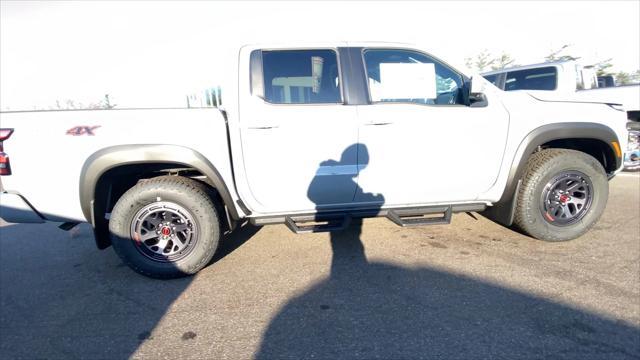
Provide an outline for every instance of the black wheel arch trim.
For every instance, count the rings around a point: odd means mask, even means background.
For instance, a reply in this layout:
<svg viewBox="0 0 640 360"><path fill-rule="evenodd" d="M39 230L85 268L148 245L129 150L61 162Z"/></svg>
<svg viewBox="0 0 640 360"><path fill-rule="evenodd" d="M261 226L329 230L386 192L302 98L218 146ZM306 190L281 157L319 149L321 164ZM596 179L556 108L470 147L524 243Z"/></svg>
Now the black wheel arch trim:
<svg viewBox="0 0 640 360"><path fill-rule="evenodd" d="M516 204L516 194L522 180L522 176L528 160L538 147L550 141L566 139L590 139L599 140L607 144L616 159L615 169L619 169L622 164L622 158L617 155L611 142L619 142L617 135L611 128L603 124L582 122L562 122L543 125L530 132L521 142L513 158L506 185L500 200L483 212L484 216L505 226L512 226Z"/></svg>
<svg viewBox="0 0 640 360"><path fill-rule="evenodd" d="M79 190L81 208L85 219L93 225L98 247L102 249L108 247L110 242L100 231L94 208L96 187L100 178L108 171L117 167L124 165L164 163L175 163L193 168L205 175L210 183L219 193L231 217L236 220L241 219L228 187L216 167L200 153L187 147L176 145L149 144L141 145L120 145L104 148L94 153L85 161L80 175Z"/></svg>

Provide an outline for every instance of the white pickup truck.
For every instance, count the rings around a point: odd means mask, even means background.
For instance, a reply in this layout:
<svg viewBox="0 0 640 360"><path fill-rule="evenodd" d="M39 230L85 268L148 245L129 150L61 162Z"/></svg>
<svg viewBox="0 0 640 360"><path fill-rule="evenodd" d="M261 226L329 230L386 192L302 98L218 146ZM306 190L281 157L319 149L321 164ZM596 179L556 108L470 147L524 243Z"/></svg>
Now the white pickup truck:
<svg viewBox="0 0 640 360"><path fill-rule="evenodd" d="M506 226L514 225L535 238L550 241L572 240L589 230L602 214L608 198L608 180L622 168L622 152L627 140L626 114L610 104L540 101L525 93L503 92L478 75L472 78L422 49L400 43L308 43L298 46L268 44L242 47L230 56L229 80L222 83L222 108L97 110L1 112L1 217L10 222L61 222L64 229L85 221L92 224L98 249L111 246L133 270L148 276L166 278L196 273L210 261L222 235L247 220L257 225L283 223L296 232L341 230L354 218L384 216L402 226L448 223L456 212L478 212Z"/></svg>

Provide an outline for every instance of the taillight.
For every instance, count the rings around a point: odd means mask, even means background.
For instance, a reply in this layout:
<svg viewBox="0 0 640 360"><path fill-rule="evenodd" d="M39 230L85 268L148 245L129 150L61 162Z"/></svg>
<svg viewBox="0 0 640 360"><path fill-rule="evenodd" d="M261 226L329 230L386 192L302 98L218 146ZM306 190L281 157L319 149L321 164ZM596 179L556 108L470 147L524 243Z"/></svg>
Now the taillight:
<svg viewBox="0 0 640 360"><path fill-rule="evenodd" d="M12 134L14 130L12 129L2 128L0 131L0 175L11 175L11 169L10 164L9 157L4 151L3 142L9 138Z"/></svg>

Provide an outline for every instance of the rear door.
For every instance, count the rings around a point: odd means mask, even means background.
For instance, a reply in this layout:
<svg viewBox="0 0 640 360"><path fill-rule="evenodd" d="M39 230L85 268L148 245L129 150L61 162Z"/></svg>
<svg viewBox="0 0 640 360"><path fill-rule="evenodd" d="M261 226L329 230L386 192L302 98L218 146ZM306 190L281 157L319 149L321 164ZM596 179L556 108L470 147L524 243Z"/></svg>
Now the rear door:
<svg viewBox="0 0 640 360"><path fill-rule="evenodd" d="M357 138L358 128L356 108L343 104L341 68L337 48L285 49L253 49L249 55L251 76L248 84L241 84L240 127L245 180L249 191L243 194L243 199L252 210L263 213L306 211L326 207L347 205L352 202L356 187L355 179L357 175Z"/></svg>

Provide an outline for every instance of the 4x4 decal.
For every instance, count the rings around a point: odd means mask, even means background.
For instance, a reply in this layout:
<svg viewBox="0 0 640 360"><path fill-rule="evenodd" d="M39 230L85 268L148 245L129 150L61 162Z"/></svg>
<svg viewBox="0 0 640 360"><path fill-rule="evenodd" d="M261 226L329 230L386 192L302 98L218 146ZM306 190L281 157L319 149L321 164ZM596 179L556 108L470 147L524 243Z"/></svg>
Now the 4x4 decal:
<svg viewBox="0 0 640 360"><path fill-rule="evenodd" d="M95 135L94 130L102 126L99 125L97 126L76 126L68 130L67 130L66 134L69 135L75 136L86 135L94 136Z"/></svg>

